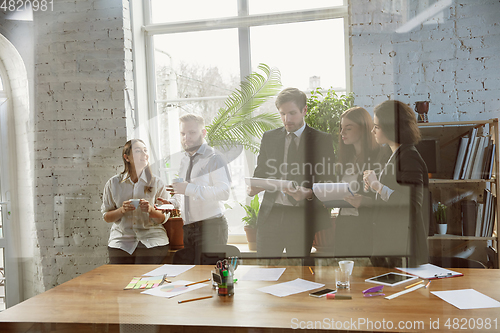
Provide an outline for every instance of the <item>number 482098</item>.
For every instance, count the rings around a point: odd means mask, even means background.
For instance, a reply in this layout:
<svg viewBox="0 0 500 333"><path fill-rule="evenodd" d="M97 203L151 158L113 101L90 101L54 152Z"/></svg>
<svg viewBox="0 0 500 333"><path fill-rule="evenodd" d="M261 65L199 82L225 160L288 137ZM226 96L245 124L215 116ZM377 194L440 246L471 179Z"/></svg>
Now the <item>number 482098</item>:
<svg viewBox="0 0 500 333"><path fill-rule="evenodd" d="M447 329L460 330L464 329L465 330L483 329L490 330L488 329L496 330L498 329L497 322L497 318L493 319L489 318L481 319L483 318L448 318L444 325Z"/></svg>
<svg viewBox="0 0 500 333"><path fill-rule="evenodd" d="M28 0L24 1L20 0L0 0L1 2L0 6L0 10L11 12L18 11L20 12L28 10L37 11L53 11L53 0Z"/></svg>

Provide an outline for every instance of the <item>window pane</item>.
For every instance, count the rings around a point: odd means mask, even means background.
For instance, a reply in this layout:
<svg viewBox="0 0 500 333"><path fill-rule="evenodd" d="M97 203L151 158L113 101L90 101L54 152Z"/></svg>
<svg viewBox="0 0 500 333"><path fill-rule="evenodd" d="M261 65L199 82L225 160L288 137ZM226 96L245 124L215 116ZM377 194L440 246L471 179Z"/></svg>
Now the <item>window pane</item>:
<svg viewBox="0 0 500 333"><path fill-rule="evenodd" d="M237 29L184 33L178 34L158 35L154 37L156 69L157 77L157 99L162 100L166 99L191 98L215 96L225 96L232 92L239 82L239 61ZM194 101L179 104L185 112L196 113L206 118L207 123L212 119L221 103L211 104L207 102Z"/></svg>
<svg viewBox="0 0 500 333"><path fill-rule="evenodd" d="M237 16L237 2L233 0L212 0L208 1L204 0L187 0L177 1L151 0L152 23L181 22L182 21L199 20L226 17Z"/></svg>
<svg viewBox="0 0 500 333"><path fill-rule="evenodd" d="M256 27L251 27L252 64L254 68L261 62L281 69L283 87L296 87L305 91L318 86L325 88L333 87L337 90L344 91L346 86L345 56L344 49L344 33L343 18L329 20ZM310 79L315 76L319 78L320 83L310 85Z"/></svg>
<svg viewBox="0 0 500 333"><path fill-rule="evenodd" d="M162 176L167 182L176 177L183 154L181 150L178 127L178 117L186 113L194 113L204 117L206 124L210 123L224 103L227 96L233 92L240 82L238 40L237 29L222 30L163 35L154 36L157 92L157 101L166 100L170 101L157 103L161 123L160 144L164 158ZM243 167L245 162L243 153L237 159L230 163L230 167L234 187L235 181L239 185L238 190L233 190L227 203L233 208L225 212L229 222L229 233L243 233L241 218L244 212L237 202L244 202L246 196L245 189L240 183Z"/></svg>
<svg viewBox="0 0 500 333"><path fill-rule="evenodd" d="M249 14L258 14L271 13L291 11L312 9L319 8L339 6L343 5L343 0L310 0L306 1L302 0L271 0L273 1L265 0L249 0Z"/></svg>

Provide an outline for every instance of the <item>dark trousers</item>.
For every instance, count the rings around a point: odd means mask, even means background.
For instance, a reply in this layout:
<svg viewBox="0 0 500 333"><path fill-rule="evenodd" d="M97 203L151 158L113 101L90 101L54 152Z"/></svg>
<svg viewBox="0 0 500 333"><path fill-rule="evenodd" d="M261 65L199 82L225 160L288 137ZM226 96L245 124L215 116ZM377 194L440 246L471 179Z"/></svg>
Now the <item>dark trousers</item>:
<svg viewBox="0 0 500 333"><path fill-rule="evenodd" d="M313 228L311 219L306 215L305 211L302 207L286 206L275 204L264 223L259 223L257 231L257 253L258 257L266 258L281 258L283 255L283 250L286 249L286 256L290 258L293 257L309 258L315 234Z"/></svg>
<svg viewBox="0 0 500 333"><path fill-rule="evenodd" d="M169 246L167 245L148 248L140 242L132 255L128 254L127 252L120 249L108 247L109 261L110 264L159 264L163 263L165 259L168 254Z"/></svg>
<svg viewBox="0 0 500 333"><path fill-rule="evenodd" d="M216 218L208 219L188 224L183 226L184 236L184 248L176 253L174 257L174 263L191 264L200 264L202 253L219 252L218 246L223 246L227 244L228 234L228 227L226 218L222 216Z"/></svg>

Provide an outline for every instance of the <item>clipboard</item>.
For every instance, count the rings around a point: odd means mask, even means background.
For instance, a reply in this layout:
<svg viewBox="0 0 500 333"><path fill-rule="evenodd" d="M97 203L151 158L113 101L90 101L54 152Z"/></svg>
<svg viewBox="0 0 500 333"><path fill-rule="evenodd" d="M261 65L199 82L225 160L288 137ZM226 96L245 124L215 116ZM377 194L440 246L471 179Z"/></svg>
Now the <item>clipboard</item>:
<svg viewBox="0 0 500 333"><path fill-rule="evenodd" d="M436 279L456 277L463 276L463 274L458 272L453 271L431 264L425 264L415 268L403 268L395 267L399 270L409 274L417 276L423 279L431 280Z"/></svg>

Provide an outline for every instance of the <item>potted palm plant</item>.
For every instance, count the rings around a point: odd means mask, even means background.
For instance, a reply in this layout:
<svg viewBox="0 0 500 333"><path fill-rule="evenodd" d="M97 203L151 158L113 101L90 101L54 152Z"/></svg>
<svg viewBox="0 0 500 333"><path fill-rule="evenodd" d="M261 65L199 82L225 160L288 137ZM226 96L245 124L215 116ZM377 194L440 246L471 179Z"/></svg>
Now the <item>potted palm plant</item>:
<svg viewBox="0 0 500 333"><path fill-rule="evenodd" d="M318 88L313 91L307 101L308 111L305 118L306 123L310 126L319 130L332 134L333 140L333 145L335 152L337 152L340 124L340 118L343 112L354 106L354 93L338 96L336 92L331 88L325 91L321 88ZM336 214L332 214L332 228L322 230L316 233L313 245L317 248L328 250L332 248L334 239L335 225Z"/></svg>
<svg viewBox="0 0 500 333"><path fill-rule="evenodd" d="M256 194L251 201L249 205L245 205L239 204L245 209L246 215L242 219L244 224L244 228L249 246L249 250L256 251L256 242L257 222L257 218L259 210L259 198Z"/></svg>
<svg viewBox="0 0 500 333"><path fill-rule="evenodd" d="M263 73L254 72L245 78L240 85L240 88L235 90L227 99L224 107L219 109L218 113L207 127L207 134L206 139L209 145L224 151L229 151L230 149L239 148L238 156L242 149L246 149L258 154L260 144L260 140L264 132L281 126L281 122L277 113L258 113L254 112L265 102L278 93L282 87L281 83L280 72L275 68L271 68L264 64L259 64L258 69Z"/></svg>

